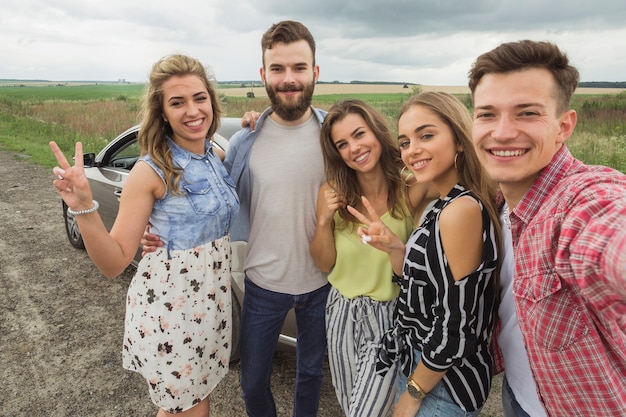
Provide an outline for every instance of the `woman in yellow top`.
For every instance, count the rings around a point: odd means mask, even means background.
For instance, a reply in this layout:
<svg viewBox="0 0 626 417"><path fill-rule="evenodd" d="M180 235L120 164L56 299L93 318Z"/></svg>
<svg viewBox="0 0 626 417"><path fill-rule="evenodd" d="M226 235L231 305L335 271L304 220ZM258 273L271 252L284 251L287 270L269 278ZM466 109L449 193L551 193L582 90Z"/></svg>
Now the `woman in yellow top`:
<svg viewBox="0 0 626 417"><path fill-rule="evenodd" d="M348 212L347 206L361 208L361 197L366 196L385 224L406 242L416 222L430 201L438 196L434 188L413 182L409 186L401 171L403 166L397 141L392 136L384 116L363 101L349 99L336 102L329 111L322 126L320 141L325 162L326 182L320 188L317 201L317 224L310 251L318 267L329 274L328 279L332 286L326 309L326 328L330 369L336 394L346 416L384 416L393 405L395 394L395 372L389 372L383 377L376 374L377 353L384 333L393 326L393 313L399 287L392 282L393 271L387 254L363 243L357 233L358 220Z"/></svg>

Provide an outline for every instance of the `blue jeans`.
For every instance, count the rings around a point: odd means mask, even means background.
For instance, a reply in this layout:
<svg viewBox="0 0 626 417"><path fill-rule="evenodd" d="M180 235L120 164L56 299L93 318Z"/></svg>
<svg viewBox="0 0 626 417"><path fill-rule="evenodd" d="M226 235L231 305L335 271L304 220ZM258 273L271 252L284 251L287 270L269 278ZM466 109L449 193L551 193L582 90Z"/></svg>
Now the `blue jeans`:
<svg viewBox="0 0 626 417"><path fill-rule="evenodd" d="M475 417L479 416L481 409L471 412L464 411L452 398L446 389L443 381L440 381L428 394L422 401L418 412L415 417ZM401 369L399 369L396 381L397 385L396 403L401 394L405 392L408 381L408 377L403 374ZM414 357L416 361L413 365L412 371L413 373L421 355L419 350L414 350Z"/></svg>
<svg viewBox="0 0 626 417"><path fill-rule="evenodd" d="M317 415L323 377L323 366L326 349L325 322L325 307L330 285L325 286L310 293L295 295L273 292L257 286L246 277L241 322L241 342L240 346L242 395L244 400L248 417L275 417L277 413L270 385L274 354L278 338L287 314L292 307L295 311L297 330L297 341L296 355L297 363L293 413L294 417L313 417Z"/></svg>
<svg viewBox="0 0 626 417"><path fill-rule="evenodd" d="M530 417L528 413L523 409L517 401L515 396L509 385L505 375L503 379L502 392L502 403L504 415L506 417Z"/></svg>

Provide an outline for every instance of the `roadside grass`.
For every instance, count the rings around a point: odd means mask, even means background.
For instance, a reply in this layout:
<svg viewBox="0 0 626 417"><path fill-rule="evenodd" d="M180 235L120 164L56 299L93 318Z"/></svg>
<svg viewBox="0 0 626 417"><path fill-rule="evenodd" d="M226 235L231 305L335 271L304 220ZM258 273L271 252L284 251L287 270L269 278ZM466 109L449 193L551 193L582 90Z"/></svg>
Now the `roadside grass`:
<svg viewBox="0 0 626 417"><path fill-rule="evenodd" d="M578 123L573 135L567 142L568 147L577 158L588 164L605 165L626 173L626 91L618 94L596 95L577 95L573 97L572 106L578 113Z"/></svg>
<svg viewBox="0 0 626 417"><path fill-rule="evenodd" d="M34 87L0 87L0 149L30 155L32 162L48 167L54 166L56 162L47 145L53 139L67 155L73 155L75 142L82 141L84 152L97 152L107 143L123 131L139 122L139 101L144 89L144 84L104 84L97 85ZM626 91L618 94L592 95L575 95L571 104L578 114L578 124L574 134L566 143L575 156L586 163L605 165L626 173ZM383 94L319 95L314 97L312 105L327 110L335 101L349 97L362 99L370 103L387 117L391 128L395 133L397 114L402 104L409 96L408 92L404 94L393 93ZM269 105L267 97L252 98L227 96L218 89L225 116L239 117L249 110L261 111ZM468 94L456 95L470 109L471 101Z"/></svg>
<svg viewBox="0 0 626 417"><path fill-rule="evenodd" d="M138 100L84 100L66 101L54 100L44 101L39 99L31 100L10 99L0 96L0 149L29 155L32 162L46 167L56 166L56 161L47 144L51 141L57 142L66 155L74 155L74 143L81 141L85 152L97 152L112 139L125 130L138 122Z"/></svg>
<svg viewBox="0 0 626 417"><path fill-rule="evenodd" d="M611 167L626 174L626 134L616 135L607 137L583 131L579 131L567 141L568 147L574 156L586 163Z"/></svg>

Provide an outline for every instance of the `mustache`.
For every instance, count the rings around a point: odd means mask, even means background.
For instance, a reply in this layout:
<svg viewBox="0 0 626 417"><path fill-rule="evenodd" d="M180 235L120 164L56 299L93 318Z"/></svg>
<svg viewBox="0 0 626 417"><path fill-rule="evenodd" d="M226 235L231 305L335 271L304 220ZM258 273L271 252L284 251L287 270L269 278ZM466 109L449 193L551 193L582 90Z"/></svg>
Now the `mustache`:
<svg viewBox="0 0 626 417"><path fill-rule="evenodd" d="M277 88L277 91L282 92L291 92L302 91L305 89L302 87L300 87L296 85L285 85L285 86Z"/></svg>

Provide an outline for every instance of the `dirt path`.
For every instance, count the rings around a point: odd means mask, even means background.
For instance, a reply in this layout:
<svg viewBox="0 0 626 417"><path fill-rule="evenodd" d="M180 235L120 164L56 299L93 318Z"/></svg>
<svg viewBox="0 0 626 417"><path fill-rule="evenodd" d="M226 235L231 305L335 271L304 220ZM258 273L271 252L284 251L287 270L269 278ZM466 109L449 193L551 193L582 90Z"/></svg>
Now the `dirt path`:
<svg viewBox="0 0 626 417"><path fill-rule="evenodd" d="M107 280L96 270L85 252L73 249L67 242L64 231L60 199L53 190L51 172L28 162L27 157L0 151L0 379L0 417L29 416L119 416L146 417L156 415L157 409L150 401L145 383L141 377L122 368L121 361L125 295L133 270L129 270L114 280ZM212 416L223 417L245 416L239 385L239 366L235 364L211 396ZM294 361L292 355L278 352L275 358L272 384L280 416L291 416L291 401L294 376ZM341 415L328 375L323 390L319 417L335 417ZM499 383L495 383L491 400L483 411L483 416L500 416Z"/></svg>

